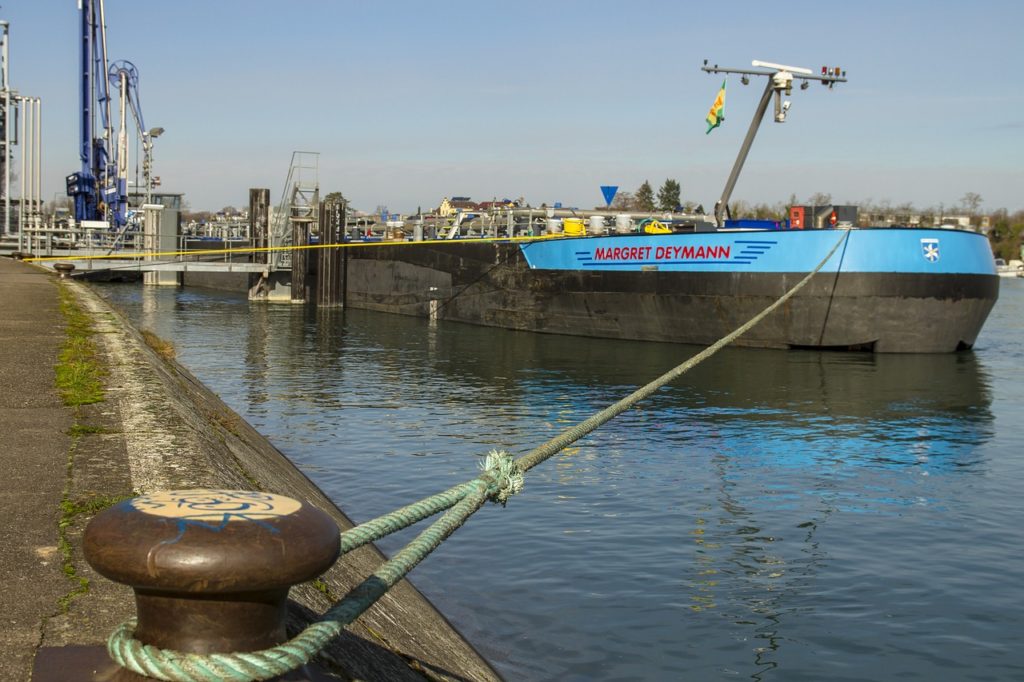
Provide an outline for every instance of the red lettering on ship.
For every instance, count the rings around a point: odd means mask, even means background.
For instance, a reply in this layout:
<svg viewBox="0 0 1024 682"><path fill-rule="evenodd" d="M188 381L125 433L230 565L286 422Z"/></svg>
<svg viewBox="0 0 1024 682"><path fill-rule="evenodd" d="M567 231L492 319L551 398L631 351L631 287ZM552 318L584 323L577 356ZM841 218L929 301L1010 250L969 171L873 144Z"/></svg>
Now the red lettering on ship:
<svg viewBox="0 0 1024 682"><path fill-rule="evenodd" d="M598 247L594 249L594 261L637 261L650 259L653 248L653 260L702 260L721 259L728 260L731 256L731 245L721 246L709 246L701 245L696 247L692 246L661 246L653 247L649 246L633 247Z"/></svg>
<svg viewBox="0 0 1024 682"><path fill-rule="evenodd" d="M596 247L594 253L594 260L644 260L649 258L652 246L642 246L640 247Z"/></svg>
<svg viewBox="0 0 1024 682"><path fill-rule="evenodd" d="M689 246L658 246L655 250L655 260L694 260L717 259L729 259L731 255L731 246L702 246L695 247Z"/></svg>

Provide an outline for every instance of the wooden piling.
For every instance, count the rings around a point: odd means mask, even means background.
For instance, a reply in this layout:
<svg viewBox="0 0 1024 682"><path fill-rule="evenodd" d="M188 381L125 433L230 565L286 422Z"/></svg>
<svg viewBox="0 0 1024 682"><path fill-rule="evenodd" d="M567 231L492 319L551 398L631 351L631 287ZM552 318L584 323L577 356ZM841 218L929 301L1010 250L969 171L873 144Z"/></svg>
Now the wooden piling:
<svg viewBox="0 0 1024 682"><path fill-rule="evenodd" d="M270 190L265 188L250 188L249 195L250 237L254 248L262 249L269 246L269 222ZM265 251L257 251L252 254L252 263L267 263L269 254Z"/></svg>
<svg viewBox="0 0 1024 682"><path fill-rule="evenodd" d="M317 307L344 307L342 292L346 260L343 254L344 248L324 248L316 250L319 258L318 268ZM336 202L324 202L319 207L321 244L342 244L344 240L344 232L346 221L346 207L344 203Z"/></svg>
<svg viewBox="0 0 1024 682"><path fill-rule="evenodd" d="M292 232L292 244L294 249L291 253L291 302L296 303L310 301L309 250L305 248L309 245L313 219L305 216L292 216L291 220Z"/></svg>

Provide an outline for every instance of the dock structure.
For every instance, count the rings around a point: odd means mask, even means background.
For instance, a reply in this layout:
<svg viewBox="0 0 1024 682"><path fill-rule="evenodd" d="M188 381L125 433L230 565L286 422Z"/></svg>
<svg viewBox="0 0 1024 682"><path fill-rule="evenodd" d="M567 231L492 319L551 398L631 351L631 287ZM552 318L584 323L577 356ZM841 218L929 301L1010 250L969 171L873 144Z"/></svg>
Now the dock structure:
<svg viewBox="0 0 1024 682"><path fill-rule="evenodd" d="M267 252L261 250L269 246L270 191L268 188L251 188L249 192L250 235L253 247L258 250L253 253L253 262L263 264L268 263Z"/></svg>
<svg viewBox="0 0 1024 682"><path fill-rule="evenodd" d="M317 251L318 260L317 275L317 307L343 307L346 257L346 251L342 249L323 249ZM340 244L344 242L347 209L343 203L330 202L320 204L319 219L321 243L325 245Z"/></svg>
<svg viewBox="0 0 1024 682"><path fill-rule="evenodd" d="M308 249L310 242L314 220L313 216L300 216L296 215L291 218L292 232L292 245L294 249L290 254L290 264L291 280L290 295L292 303L304 303L310 300L311 287L310 274L310 261Z"/></svg>
<svg viewBox="0 0 1024 682"><path fill-rule="evenodd" d="M0 336L5 347L0 359L0 428L6 442L0 453L5 474L0 484L0 502L4 516L0 577L6 586L4 608L7 625L0 634L0 679L76 680L67 662L84 651L100 652L97 663L104 659L102 644L110 633L135 612L131 590L98 576L82 557L82 535L87 522L99 511L127 498L163 490L209 488L258 490L302 499L328 514L342 530L352 526L348 518L271 444L172 359L161 357L130 324L81 282L59 281L52 271L0 257ZM496 680L501 678L414 587L404 581L348 628L319 660L347 680ZM346 554L320 580L293 588L288 605L288 632L297 632L376 568L383 557L371 546ZM55 370L70 330L85 327L105 376L102 393L69 406L55 388Z"/></svg>

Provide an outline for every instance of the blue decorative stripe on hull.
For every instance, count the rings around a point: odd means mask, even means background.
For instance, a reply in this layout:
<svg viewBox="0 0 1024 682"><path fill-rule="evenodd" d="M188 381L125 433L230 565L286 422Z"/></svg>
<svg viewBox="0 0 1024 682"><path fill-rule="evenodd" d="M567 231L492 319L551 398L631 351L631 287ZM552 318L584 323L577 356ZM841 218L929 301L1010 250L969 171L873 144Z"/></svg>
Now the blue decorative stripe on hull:
<svg viewBox="0 0 1024 682"><path fill-rule="evenodd" d="M520 245L530 268L548 270L582 270L594 268L628 271L653 266L670 271L722 272L756 263L756 272L810 272L846 231L829 229L800 231L728 231L658 235L629 235L598 237L549 239ZM987 239L977 233L950 230L885 228L852 230L847 244L823 267L824 272L892 272L931 274L995 274L994 263Z"/></svg>

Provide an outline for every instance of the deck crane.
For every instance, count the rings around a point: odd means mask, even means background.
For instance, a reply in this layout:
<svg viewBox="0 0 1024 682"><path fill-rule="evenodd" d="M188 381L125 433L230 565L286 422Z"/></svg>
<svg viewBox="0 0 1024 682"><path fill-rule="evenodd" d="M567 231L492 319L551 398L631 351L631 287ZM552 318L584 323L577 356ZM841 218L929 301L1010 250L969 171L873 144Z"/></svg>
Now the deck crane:
<svg viewBox="0 0 1024 682"><path fill-rule="evenodd" d="M81 39L80 64L80 170L66 177L67 195L74 198L74 213L76 221L103 221L114 229L124 227L127 222L127 198L128 139L127 112L130 108L148 160L153 136L145 130L138 93L138 71L132 63L121 60L108 66L104 0L79 0ZM116 148L111 113L111 86L120 90L120 124Z"/></svg>

